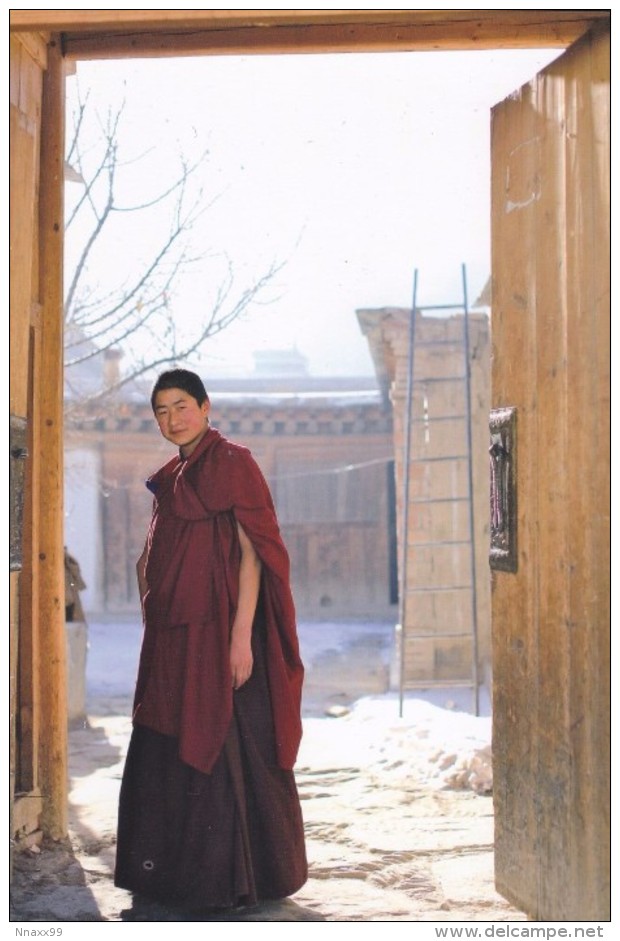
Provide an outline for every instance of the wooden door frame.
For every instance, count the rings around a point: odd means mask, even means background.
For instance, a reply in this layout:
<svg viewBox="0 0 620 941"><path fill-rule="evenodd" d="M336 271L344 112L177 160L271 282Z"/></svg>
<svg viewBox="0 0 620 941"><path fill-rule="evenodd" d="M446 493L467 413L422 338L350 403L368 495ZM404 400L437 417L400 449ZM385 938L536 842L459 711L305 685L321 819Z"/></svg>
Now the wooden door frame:
<svg viewBox="0 0 620 941"><path fill-rule="evenodd" d="M509 10L64 10L10 10L10 27L12 32L56 34L64 58L77 59L139 57L170 57L211 54L234 55L286 53L372 52L547 48L566 48L598 22L610 20L610 10Z"/></svg>
<svg viewBox="0 0 620 941"><path fill-rule="evenodd" d="M37 571L31 572L39 607L33 618L37 625L45 624L46 663L45 700L40 702L40 758L48 804L43 819L45 831L56 836L67 833L67 740L60 693L66 682L64 659L64 618L60 597L63 580L62 555L62 296L62 230L57 229L62 219L63 177L58 171L62 148L59 144L64 122L64 86L58 64L71 60L202 55L426 51L553 48L566 48L597 23L609 24L611 11L463 10L348 10L326 11L223 10L201 11L153 10L10 10L10 28L28 48L48 47L47 63L42 63L46 93L42 126L42 152L49 155L52 171L46 181L45 199L37 203L40 219L41 276L53 289L40 314L41 334L47 338L38 372L35 410L41 417L34 446L49 462L39 486L47 486L37 527L46 534L46 544L36 546ZM10 371L24 372L28 365L17 358Z"/></svg>

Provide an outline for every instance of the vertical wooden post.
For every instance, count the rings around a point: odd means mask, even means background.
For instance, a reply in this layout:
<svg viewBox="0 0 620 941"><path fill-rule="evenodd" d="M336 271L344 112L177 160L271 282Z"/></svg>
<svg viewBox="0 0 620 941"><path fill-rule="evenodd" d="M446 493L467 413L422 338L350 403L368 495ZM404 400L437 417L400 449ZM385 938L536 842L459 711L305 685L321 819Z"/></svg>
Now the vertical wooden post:
<svg viewBox="0 0 620 941"><path fill-rule="evenodd" d="M13 800L11 807L11 837L20 823L29 834L39 828L39 804L33 793L37 780L37 757L34 747L37 732L34 702L36 695L34 659L36 646L33 635L36 630L37 614L32 608L37 586L32 576L33 527L38 514L33 504L31 482L33 478L33 424L30 404L31 386L29 371L32 337L31 324L38 308L34 302L38 297L38 224L36 195L38 191L40 146L39 121L41 102L42 75L46 65L45 46L29 42L30 34L26 34L26 42L11 36L10 121L11 174L10 183L10 281L11 315L9 319L10 341L10 414L28 421L28 458L25 463L26 485L23 497L23 514L21 535L22 569L10 573L11 604L10 609L10 764L12 797L29 792L24 802L25 815L16 814Z"/></svg>
<svg viewBox="0 0 620 941"><path fill-rule="evenodd" d="M40 350L35 365L34 406L38 413L40 466L39 483L39 623L41 731L39 749L39 770L43 804L42 825L44 832L53 838L66 836L68 789L66 664L64 601L63 516L63 196L64 174L64 73L59 39L52 36L48 49L48 66L43 79L40 180L40 248L39 291L41 306Z"/></svg>

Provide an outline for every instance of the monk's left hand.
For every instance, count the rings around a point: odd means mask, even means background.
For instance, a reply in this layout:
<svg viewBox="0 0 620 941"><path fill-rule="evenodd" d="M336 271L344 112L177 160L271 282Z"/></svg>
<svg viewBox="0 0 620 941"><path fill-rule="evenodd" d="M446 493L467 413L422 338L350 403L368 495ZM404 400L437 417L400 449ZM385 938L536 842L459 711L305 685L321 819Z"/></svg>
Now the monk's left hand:
<svg viewBox="0 0 620 941"><path fill-rule="evenodd" d="M236 639L233 632L230 645L230 664L233 688L238 689L247 682L252 673L253 665L253 658L251 649L251 645L248 641Z"/></svg>

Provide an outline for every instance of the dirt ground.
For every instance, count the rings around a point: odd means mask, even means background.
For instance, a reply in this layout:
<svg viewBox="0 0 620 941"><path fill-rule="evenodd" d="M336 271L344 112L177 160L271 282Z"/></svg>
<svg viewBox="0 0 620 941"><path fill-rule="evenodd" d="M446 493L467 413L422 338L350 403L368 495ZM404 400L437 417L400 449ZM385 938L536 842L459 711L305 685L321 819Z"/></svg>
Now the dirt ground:
<svg viewBox="0 0 620 941"><path fill-rule="evenodd" d="M366 629L329 644L306 645L307 676L304 712L304 737L296 774L304 815L310 870L308 883L290 899L224 915L199 917L133 899L131 894L113 887L117 797L130 730L130 695L99 687L88 701L88 718L70 733L70 830L68 840L14 853L10 920L18 922L329 921L342 922L523 921L524 917L495 892L493 881L493 813L489 757L475 784L464 756L490 757L483 740L466 740L473 722L448 699L442 708L410 693L403 717L399 717L397 699L387 691L389 666L386 639L383 633ZM440 734L446 714L453 734L450 741ZM462 738L454 737L462 722Z"/></svg>

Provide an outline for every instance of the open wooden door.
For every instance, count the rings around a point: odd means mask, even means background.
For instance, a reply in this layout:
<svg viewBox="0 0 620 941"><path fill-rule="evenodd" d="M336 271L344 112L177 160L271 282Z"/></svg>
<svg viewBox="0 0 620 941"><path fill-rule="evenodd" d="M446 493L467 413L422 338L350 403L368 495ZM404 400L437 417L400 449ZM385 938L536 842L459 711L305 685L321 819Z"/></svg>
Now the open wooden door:
<svg viewBox="0 0 620 941"><path fill-rule="evenodd" d="M494 773L496 885L499 892L535 920L606 920L610 918L609 863L610 515L610 32L606 30L587 34L523 88L492 110L492 408L516 408L515 445L516 571L505 565L492 572L494 687Z"/></svg>

